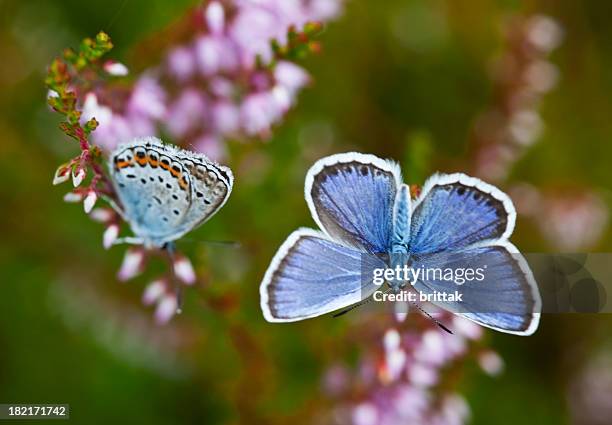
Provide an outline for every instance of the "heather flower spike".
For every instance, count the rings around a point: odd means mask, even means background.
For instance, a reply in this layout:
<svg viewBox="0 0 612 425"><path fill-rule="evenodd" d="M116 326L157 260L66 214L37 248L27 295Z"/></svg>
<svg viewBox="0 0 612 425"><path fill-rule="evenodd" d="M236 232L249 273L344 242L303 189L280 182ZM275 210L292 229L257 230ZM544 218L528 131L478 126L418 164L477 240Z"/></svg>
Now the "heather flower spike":
<svg viewBox="0 0 612 425"><path fill-rule="evenodd" d="M130 73L127 65L105 56L113 47L110 37L103 32L84 40L78 49L67 49L49 65L46 80L48 106L63 117L59 128L77 144L81 154L56 170L52 184L59 184L71 179L75 189L64 196L65 202L83 202L83 207L92 219L106 225L101 243L107 249L121 242L138 243L148 242L140 238L119 238L121 221L129 217L121 209L123 205L106 164L110 153L121 143L157 135L160 131L215 158L226 155L225 139L266 138L295 103L300 90L310 83L310 75L294 61L320 49L314 38L320 33L322 22L331 19L339 13L340 0L293 2L281 5L275 1L250 2L210 0L190 12L196 25L192 36L170 37L161 61L129 79L123 78ZM147 289L146 303L157 302L156 321L165 322L173 316L178 303L175 292L177 284L193 285L196 280L195 269L187 257L174 251L173 255L161 248L167 244L149 243L145 246L128 249L118 274L119 280L128 280L142 272L146 258L154 252L169 258L170 273ZM110 202L115 210L105 207L94 208L100 198Z"/></svg>

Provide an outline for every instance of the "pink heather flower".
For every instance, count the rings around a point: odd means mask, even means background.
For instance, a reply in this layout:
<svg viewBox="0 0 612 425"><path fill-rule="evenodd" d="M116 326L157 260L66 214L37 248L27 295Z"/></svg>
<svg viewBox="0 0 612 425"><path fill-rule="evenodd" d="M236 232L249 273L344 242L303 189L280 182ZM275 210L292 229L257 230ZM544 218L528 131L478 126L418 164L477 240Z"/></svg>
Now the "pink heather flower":
<svg viewBox="0 0 612 425"><path fill-rule="evenodd" d="M72 179L73 185L74 187L78 187L86 176L86 172L84 168L75 168L72 173Z"/></svg>
<svg viewBox="0 0 612 425"><path fill-rule="evenodd" d="M207 105L202 93L195 89L190 88L183 91L178 98L170 107L168 112L167 127L172 136L179 139L183 137L198 126L207 121L206 116Z"/></svg>
<svg viewBox="0 0 612 425"><path fill-rule="evenodd" d="M52 183L53 185L57 185L67 181L70 177L70 169L68 165L64 164L57 168L57 169L54 175L53 181Z"/></svg>
<svg viewBox="0 0 612 425"><path fill-rule="evenodd" d="M89 214L92 210L97 200L97 195L95 191L93 190L89 190L83 202L83 205L85 213Z"/></svg>
<svg viewBox="0 0 612 425"><path fill-rule="evenodd" d="M221 39L209 36L202 36L196 40L194 47L196 55L197 64L200 71L204 76L209 76L218 72L221 68L222 56L227 53L224 51L224 47Z"/></svg>
<svg viewBox="0 0 612 425"><path fill-rule="evenodd" d="M121 266L117 276L120 281L126 281L140 274L143 268L145 259L144 250L140 248L131 248L127 250L125 255Z"/></svg>
<svg viewBox="0 0 612 425"><path fill-rule="evenodd" d="M285 44L286 40L286 32L289 25L279 22L273 11L273 7L266 7L266 5L258 5L253 2L242 2L243 6L238 9L238 13L231 24L230 35L239 48L240 62L243 67L250 68L254 65L256 56L260 55L264 63L268 63L272 58L272 50L270 44L270 40L274 39L279 40L280 44Z"/></svg>
<svg viewBox="0 0 612 425"><path fill-rule="evenodd" d="M472 340L477 340L481 338L483 333L483 328L479 325L467 319L457 316L453 316L453 330L458 334Z"/></svg>
<svg viewBox="0 0 612 425"><path fill-rule="evenodd" d="M285 61L279 61L276 65L274 71L274 76L277 83L288 89L293 96L294 94L310 82L310 78L307 72L299 66L291 62Z"/></svg>
<svg viewBox="0 0 612 425"><path fill-rule="evenodd" d="M488 350L479 354L478 358L478 362L483 371L492 376L497 376L503 371L504 367L504 362L502 358L496 352Z"/></svg>
<svg viewBox="0 0 612 425"><path fill-rule="evenodd" d="M410 382L419 387L430 387L434 385L438 382L438 374L437 369L420 363L414 363L409 367L408 371L408 375Z"/></svg>
<svg viewBox="0 0 612 425"><path fill-rule="evenodd" d="M153 76L145 74L137 82L129 99L127 108L129 115L133 115L142 116L154 119L163 119L166 112L165 100L166 102L166 93Z"/></svg>
<svg viewBox="0 0 612 425"><path fill-rule="evenodd" d="M94 208L89 215L91 219L97 222L104 223L106 223L110 221L115 215L115 211L109 208Z"/></svg>
<svg viewBox="0 0 612 425"><path fill-rule="evenodd" d="M218 35L222 33L224 29L225 19L225 14L223 6L217 1L211 1L205 10L205 18L209 32L214 35Z"/></svg>
<svg viewBox="0 0 612 425"><path fill-rule="evenodd" d="M424 332L419 346L415 349L414 356L418 361L429 364L436 365L442 365L446 360L447 356L444 337L440 331L431 329Z"/></svg>
<svg viewBox="0 0 612 425"><path fill-rule="evenodd" d="M103 66L103 68L109 75L116 76L127 76L129 72L128 68L123 64L118 62L108 60Z"/></svg>
<svg viewBox="0 0 612 425"><path fill-rule="evenodd" d="M219 160L225 157L226 153L225 145L217 137L210 135L204 135L195 140L194 145L196 150L203 153L213 160Z"/></svg>
<svg viewBox="0 0 612 425"><path fill-rule="evenodd" d="M234 49L229 39L223 37L207 36L201 36L194 42L194 47L196 62L201 73L205 77L210 77L222 71L231 72L237 70L238 64Z"/></svg>
<svg viewBox="0 0 612 425"><path fill-rule="evenodd" d="M85 99L83 104L81 118L81 124L83 124L95 117L99 125L97 131L101 128L108 125L112 119L113 112L109 107L98 104L98 99L95 93L90 92L85 95Z"/></svg>
<svg viewBox="0 0 612 425"><path fill-rule="evenodd" d="M354 408L352 416L352 421L354 425L378 425L378 411L372 403L363 403Z"/></svg>
<svg viewBox="0 0 612 425"><path fill-rule="evenodd" d="M113 244L116 240L119 234L119 226L116 224L110 224L112 225L108 226L103 235L103 246L105 249L109 249Z"/></svg>
<svg viewBox="0 0 612 425"><path fill-rule="evenodd" d="M220 98L230 98L234 96L236 89L234 83L226 78L221 77L213 77L210 81L210 89L212 94Z"/></svg>
<svg viewBox="0 0 612 425"><path fill-rule="evenodd" d="M178 304L177 300L176 295L172 294L164 294L159 301L154 315L157 323L161 325L167 323L177 312Z"/></svg>
<svg viewBox="0 0 612 425"><path fill-rule="evenodd" d="M157 302L162 296L165 292L166 288L166 282L163 280L157 280L150 283L146 288L143 294L142 299L143 304L150 305Z"/></svg>
<svg viewBox="0 0 612 425"><path fill-rule="evenodd" d="M401 349L394 349L394 350L387 352L385 358L386 371L388 375L387 378L391 381L396 381L401 375L404 370L406 363L407 359L405 351Z"/></svg>
<svg viewBox="0 0 612 425"><path fill-rule="evenodd" d="M187 257L181 255L175 257L173 264L174 273L179 280L188 285L194 284L196 280L196 276L195 272L191 263Z"/></svg>
<svg viewBox="0 0 612 425"><path fill-rule="evenodd" d="M401 338L397 330L393 329L390 329L385 332L383 339L383 345L386 351L388 352L396 350L400 347Z"/></svg>
<svg viewBox="0 0 612 425"><path fill-rule="evenodd" d="M313 20L317 20L324 21L330 20L338 16L342 11L342 2L338 0L311 0L309 4L310 12Z"/></svg>
<svg viewBox="0 0 612 425"><path fill-rule="evenodd" d="M196 67L194 53L191 49L184 47L177 47L170 52L167 59L167 64L170 74L180 81L184 81L190 78L194 74Z"/></svg>
<svg viewBox="0 0 612 425"><path fill-rule="evenodd" d="M241 106L241 113L242 125L245 132L250 135L260 135L267 136L270 131L271 126L282 114L285 110L284 105L280 104L276 96L270 92L262 92L248 95Z"/></svg>
<svg viewBox="0 0 612 425"><path fill-rule="evenodd" d="M211 114L212 116L212 123L214 123L215 129L218 133L225 135L232 135L238 131L240 124L240 111L238 107L232 103L225 101L219 101L212 106Z"/></svg>
<svg viewBox="0 0 612 425"><path fill-rule="evenodd" d="M82 202L84 196L82 193L68 192L68 193L64 195L63 199L65 202L72 203Z"/></svg>

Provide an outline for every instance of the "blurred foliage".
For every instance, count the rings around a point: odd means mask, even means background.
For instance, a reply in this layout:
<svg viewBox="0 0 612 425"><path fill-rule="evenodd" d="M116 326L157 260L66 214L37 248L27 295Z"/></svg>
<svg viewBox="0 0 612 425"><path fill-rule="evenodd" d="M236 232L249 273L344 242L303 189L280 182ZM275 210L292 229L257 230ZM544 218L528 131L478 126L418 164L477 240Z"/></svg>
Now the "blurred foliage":
<svg viewBox="0 0 612 425"><path fill-rule="evenodd" d="M514 14L546 13L558 19L565 29L565 42L552 58L562 73L559 86L544 99L542 114L546 131L514 168L510 181L525 181L542 188L568 182L597 189L610 206L612 113L612 25L612 4L604 1L451 1L401 0L348 2L344 16L324 29L321 54L304 62L315 83L301 95L297 106L269 143L231 144L229 164L237 173L235 190L227 205L215 218L178 244L189 253L205 282L195 291L188 291L183 314L163 329L153 327L150 312L138 302L146 277L122 286L115 279L123 249L102 250L100 225L90 221L76 205L62 203L63 188L50 186L57 163L79 152L58 129L59 119L45 104L44 71L57 52L102 29L112 35L116 58L128 63L139 40L177 20L193 1L0 1L0 111L0 194L3 206L0 210L0 263L4 274L0 304L0 402L69 402L74 423L311 423L313 407L326 404L319 390L321 373L334 359L355 356L340 337L352 320L324 318L288 325L266 324L259 310L259 281L278 245L298 226L314 227L303 198L304 173L317 158L352 149L401 160L407 182L420 184L431 172L461 170L467 162L465 154L474 119L491 102L491 84L487 71L490 60L502 49L500 32L505 19ZM474 424L569 423L565 387L590 350L610 336L609 316L544 316L538 334L529 338L494 335L490 342L504 356L508 371L496 380L477 373L469 374L462 384L472 408ZM524 251L551 249L528 222L520 219L513 240ZM203 242L209 240L234 240L242 243L240 249ZM612 250L609 230L597 250Z"/></svg>

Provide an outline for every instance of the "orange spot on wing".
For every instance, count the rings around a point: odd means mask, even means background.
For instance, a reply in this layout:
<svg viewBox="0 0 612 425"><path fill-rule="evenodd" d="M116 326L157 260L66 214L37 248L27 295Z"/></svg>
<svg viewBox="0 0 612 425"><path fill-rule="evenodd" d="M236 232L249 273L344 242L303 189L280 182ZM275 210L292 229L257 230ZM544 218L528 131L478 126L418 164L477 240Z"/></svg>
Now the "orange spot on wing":
<svg viewBox="0 0 612 425"><path fill-rule="evenodd" d="M121 169L127 167L131 165L131 161L117 161L115 165L117 169Z"/></svg>

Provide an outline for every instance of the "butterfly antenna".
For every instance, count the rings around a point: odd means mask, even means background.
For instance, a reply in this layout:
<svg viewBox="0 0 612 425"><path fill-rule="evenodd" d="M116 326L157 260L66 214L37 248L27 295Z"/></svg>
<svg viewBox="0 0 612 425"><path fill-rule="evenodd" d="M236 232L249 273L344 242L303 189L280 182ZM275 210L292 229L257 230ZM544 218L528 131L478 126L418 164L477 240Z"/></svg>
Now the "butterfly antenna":
<svg viewBox="0 0 612 425"><path fill-rule="evenodd" d="M411 302L411 304L415 307L424 315L430 319L439 327L450 334L454 334L452 331L440 322L429 313L426 311L420 306L415 302Z"/></svg>
<svg viewBox="0 0 612 425"><path fill-rule="evenodd" d="M182 238L180 242L199 243L226 246L233 248L240 248L241 246L240 242L236 241L202 240L198 240L187 238Z"/></svg>
<svg viewBox="0 0 612 425"><path fill-rule="evenodd" d="M337 313L333 314L334 319L335 318L343 315L354 309L366 304L372 301L374 299L372 298L371 297L361 301L358 303L348 307L345 309ZM388 293L392 288L388 288L384 293Z"/></svg>

